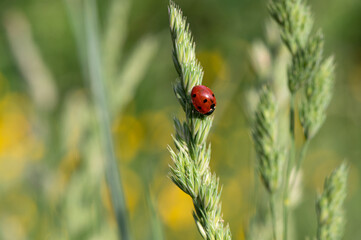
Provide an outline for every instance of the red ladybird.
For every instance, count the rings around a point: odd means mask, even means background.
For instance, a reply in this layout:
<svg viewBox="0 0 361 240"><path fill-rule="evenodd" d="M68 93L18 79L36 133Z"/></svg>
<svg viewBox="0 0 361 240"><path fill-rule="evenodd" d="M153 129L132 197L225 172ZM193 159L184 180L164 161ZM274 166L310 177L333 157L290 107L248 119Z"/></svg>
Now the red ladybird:
<svg viewBox="0 0 361 240"><path fill-rule="evenodd" d="M205 115L210 115L215 110L216 104L216 100L215 96L211 90L207 87L202 85L194 86L191 92L191 96L193 105L198 112Z"/></svg>

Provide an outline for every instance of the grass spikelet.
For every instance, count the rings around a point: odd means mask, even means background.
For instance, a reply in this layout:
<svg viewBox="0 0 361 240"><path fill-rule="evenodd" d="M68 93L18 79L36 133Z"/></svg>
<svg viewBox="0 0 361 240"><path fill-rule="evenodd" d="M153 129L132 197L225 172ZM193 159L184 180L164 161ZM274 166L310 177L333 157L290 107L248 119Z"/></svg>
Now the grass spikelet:
<svg viewBox="0 0 361 240"><path fill-rule="evenodd" d="M265 87L262 91L256 113L254 126L252 134L257 154L258 162L257 166L259 173L266 188L271 193L275 193L278 189L281 183L283 162L277 141L277 108L274 96L270 90Z"/></svg>
<svg viewBox="0 0 361 240"><path fill-rule="evenodd" d="M198 229L202 237L207 240L216 239L231 239L231 234L228 225L224 225L224 222L222 218L220 198L221 194L219 179L210 171L209 164L211 154L210 145L207 146L207 138L212 125L213 116L204 116L194 111L190 98L190 93L193 87L202 83L203 74L203 70L196 58L195 49L195 44L191 35L188 24L179 7L171 1L168 9L171 34L173 45L173 62L179 76L179 80L175 84L173 90L185 113L186 118L183 123L175 117L174 122L176 133L173 139L177 150L175 152L170 146L169 149L174 164L170 168L170 178L177 186L192 198L194 207L193 215Z"/></svg>
<svg viewBox="0 0 361 240"><path fill-rule="evenodd" d="M346 191L348 171L346 164L342 164L341 166L334 170L330 176L325 180L323 193L319 195L316 202L317 218L318 223L317 236L317 240L338 240L342 239L345 224L343 204L346 197Z"/></svg>
<svg viewBox="0 0 361 240"><path fill-rule="evenodd" d="M313 78L306 84L303 94L303 97L300 106L300 118L301 124L303 128L304 134L306 139L311 139L317 132L322 125L326 117L326 110L330 102L331 101L334 83L334 62L333 57L329 57L328 59L324 61Z"/></svg>

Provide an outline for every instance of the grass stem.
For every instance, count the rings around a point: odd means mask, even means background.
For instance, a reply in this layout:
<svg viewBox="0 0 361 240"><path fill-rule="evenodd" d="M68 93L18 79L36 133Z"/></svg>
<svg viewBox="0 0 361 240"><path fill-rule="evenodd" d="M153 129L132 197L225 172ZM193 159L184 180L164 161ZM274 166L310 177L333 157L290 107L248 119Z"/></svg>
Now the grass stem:
<svg viewBox="0 0 361 240"><path fill-rule="evenodd" d="M276 216L275 195L276 194L272 193L270 195L270 208L271 218L273 233L273 239L276 240L277 240L277 220Z"/></svg>
<svg viewBox="0 0 361 240"><path fill-rule="evenodd" d="M99 125L102 146L105 153L105 172L111 195L112 203L117 222L119 233L122 240L130 240L127 223L127 212L123 190L119 173L119 169L114 149L114 145L112 137L109 109L106 98L106 94L104 82L103 71L101 61L101 54L100 54L97 24L97 9L95 0L85 0L85 13L84 17L86 38L86 47L88 66L89 76L91 87L91 91L94 99Z"/></svg>
<svg viewBox="0 0 361 240"><path fill-rule="evenodd" d="M298 174L302 163L305 156L307 152L310 141L311 140L307 139L302 146L296 163L295 169L294 176L290 185L291 187L292 189L297 179Z"/></svg>
<svg viewBox="0 0 361 240"><path fill-rule="evenodd" d="M287 240L288 238L288 219L289 189L289 184L290 174L294 163L294 159L296 154L295 137L295 98L294 94L291 94L290 99L290 124L289 122L290 129L289 127L290 139L291 143L290 144L289 158L286 164L286 174L284 187L283 200L283 240Z"/></svg>

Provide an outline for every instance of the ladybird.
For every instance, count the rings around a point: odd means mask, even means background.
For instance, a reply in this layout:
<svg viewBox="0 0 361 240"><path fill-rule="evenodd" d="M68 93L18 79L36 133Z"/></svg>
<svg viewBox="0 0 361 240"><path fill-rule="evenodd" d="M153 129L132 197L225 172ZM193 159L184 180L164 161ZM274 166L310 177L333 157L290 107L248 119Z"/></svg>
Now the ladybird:
<svg viewBox="0 0 361 240"><path fill-rule="evenodd" d="M200 113L205 115L209 115L212 114L215 109L216 105L216 99L214 94L208 87L201 85L197 85L199 86L194 86L191 92L191 97L194 108Z"/></svg>

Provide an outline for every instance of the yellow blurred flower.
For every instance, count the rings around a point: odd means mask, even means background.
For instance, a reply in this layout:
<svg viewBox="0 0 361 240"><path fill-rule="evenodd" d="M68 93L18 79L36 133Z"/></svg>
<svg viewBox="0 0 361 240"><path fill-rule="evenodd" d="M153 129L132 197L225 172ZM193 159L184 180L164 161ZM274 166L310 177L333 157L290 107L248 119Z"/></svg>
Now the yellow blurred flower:
<svg viewBox="0 0 361 240"><path fill-rule="evenodd" d="M23 111L20 106L26 106L23 104L26 104L25 99L18 95L9 95L4 96L0 101L0 130L1 134L0 141L0 154L3 155L7 154L16 157L19 153L15 150L20 144L26 140L27 135L29 132L29 123Z"/></svg>
<svg viewBox="0 0 361 240"><path fill-rule="evenodd" d="M237 239L241 240L245 240L246 238L245 237L245 233L243 227L241 227L236 230L238 230L237 233Z"/></svg>
<svg viewBox="0 0 361 240"><path fill-rule="evenodd" d="M140 148L143 142L144 138L144 127L138 119L133 116L129 115L125 115L116 121L115 127L114 131L116 135L116 143L117 155L120 157L121 161L125 161L127 162L133 159Z"/></svg>
<svg viewBox="0 0 361 240"><path fill-rule="evenodd" d="M168 226L174 230L183 230L192 226L194 222L192 215L193 205L190 197L182 191L170 181L164 186L164 187L161 191L159 196L158 203L158 209L161 217L164 223Z"/></svg>
<svg viewBox="0 0 361 240"><path fill-rule="evenodd" d="M0 99L0 133L1 131L0 140L0 181L10 181L18 178L22 172L25 166L28 161L38 160L44 155L44 146L31 131L31 126L26 111L28 106L26 97L16 94L8 94Z"/></svg>
<svg viewBox="0 0 361 240"><path fill-rule="evenodd" d="M241 208L245 208L245 203L243 197L248 195L243 195L241 191L241 184L244 183L248 183L248 181L239 181L239 179L233 178L223 184L223 188L222 195L223 202L222 206L225 217L230 217L239 216L241 219L244 212L240 212Z"/></svg>
<svg viewBox="0 0 361 240"><path fill-rule="evenodd" d="M172 124L172 120L165 112L161 111L155 112L147 112L141 116L141 121L146 130L147 140L147 144L144 146L146 150L151 151L161 151L165 150L168 144L172 142L171 136L170 134L173 130Z"/></svg>

